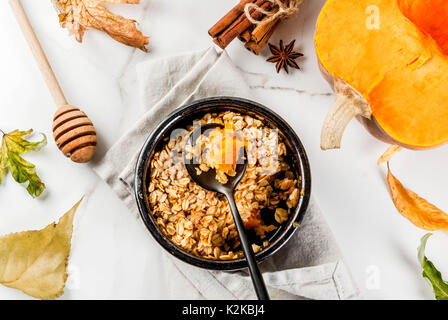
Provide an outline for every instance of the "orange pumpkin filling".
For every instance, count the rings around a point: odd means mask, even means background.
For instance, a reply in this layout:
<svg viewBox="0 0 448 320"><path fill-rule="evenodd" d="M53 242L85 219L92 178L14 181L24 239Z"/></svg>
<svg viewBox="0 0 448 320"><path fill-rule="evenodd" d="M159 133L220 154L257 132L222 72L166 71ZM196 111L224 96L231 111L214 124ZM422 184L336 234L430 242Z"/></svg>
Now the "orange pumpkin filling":
<svg viewBox="0 0 448 320"><path fill-rule="evenodd" d="M224 128L216 128L210 133L209 140L211 144L210 156L208 164L211 167L226 174L233 172L235 168L241 148L245 147L245 143L236 133L233 124L227 123Z"/></svg>

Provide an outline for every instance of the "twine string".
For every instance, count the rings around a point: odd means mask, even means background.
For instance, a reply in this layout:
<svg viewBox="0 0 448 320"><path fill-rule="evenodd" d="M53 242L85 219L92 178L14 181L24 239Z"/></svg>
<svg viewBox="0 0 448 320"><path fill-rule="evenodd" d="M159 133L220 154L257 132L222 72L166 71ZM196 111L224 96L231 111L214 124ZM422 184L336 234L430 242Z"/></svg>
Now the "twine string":
<svg viewBox="0 0 448 320"><path fill-rule="evenodd" d="M275 13L267 11L260 7L254 3L250 3L246 4L244 10L247 17L250 22L256 25L262 25L270 22L276 19L287 19L295 14L299 11L299 7L304 0L291 0L287 1L281 0L267 0L276 6L280 9ZM266 18L261 21L256 20L251 16L250 11L252 8L257 11L263 14Z"/></svg>

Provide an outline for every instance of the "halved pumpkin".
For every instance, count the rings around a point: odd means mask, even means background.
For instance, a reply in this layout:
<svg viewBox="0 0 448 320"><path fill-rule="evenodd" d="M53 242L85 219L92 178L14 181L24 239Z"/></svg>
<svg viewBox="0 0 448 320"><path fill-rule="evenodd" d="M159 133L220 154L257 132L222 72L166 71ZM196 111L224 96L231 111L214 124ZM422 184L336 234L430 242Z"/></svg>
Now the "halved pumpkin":
<svg viewBox="0 0 448 320"><path fill-rule="evenodd" d="M413 149L424 149L438 146L448 141L448 0L328 0L319 16L315 38L315 45L321 69L333 87L337 95L336 102L326 119L322 132L321 145L323 149L339 148L344 130L350 120L357 116L372 134L385 142Z"/></svg>

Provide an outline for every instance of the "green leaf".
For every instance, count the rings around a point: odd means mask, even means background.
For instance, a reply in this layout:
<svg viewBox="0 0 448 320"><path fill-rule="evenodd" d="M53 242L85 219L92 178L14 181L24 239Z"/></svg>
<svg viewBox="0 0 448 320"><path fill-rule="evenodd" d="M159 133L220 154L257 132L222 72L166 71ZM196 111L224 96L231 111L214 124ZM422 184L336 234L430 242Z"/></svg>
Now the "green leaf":
<svg viewBox="0 0 448 320"><path fill-rule="evenodd" d="M421 244L418 250L418 258L421 265L423 269L423 277L427 278L430 282L432 284L434 293L437 300L448 300L448 284L443 279L441 274L430 260L428 260L425 254L426 245L427 241L432 234L428 232L421 240Z"/></svg>
<svg viewBox="0 0 448 320"><path fill-rule="evenodd" d="M42 133L42 140L36 142L32 142L25 140L32 132L32 129L25 131L20 131L16 130L7 134L3 134L0 155L0 184L3 177L9 170L14 179L19 183L23 184L27 184L26 188L29 194L34 197L40 196L44 190L45 186L35 172L35 167L32 163L28 162L20 156L30 151L38 151L47 144L46 136Z"/></svg>

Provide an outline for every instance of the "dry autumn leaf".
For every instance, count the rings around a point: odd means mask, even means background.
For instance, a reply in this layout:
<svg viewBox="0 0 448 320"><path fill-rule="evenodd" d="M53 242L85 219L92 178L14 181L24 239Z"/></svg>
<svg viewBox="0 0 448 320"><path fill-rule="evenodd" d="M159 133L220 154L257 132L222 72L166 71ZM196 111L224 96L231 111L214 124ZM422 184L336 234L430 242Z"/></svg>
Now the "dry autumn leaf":
<svg viewBox="0 0 448 320"><path fill-rule="evenodd" d="M389 146L385 153L378 159L377 164L378 165L383 164L381 163L389 162L393 157L394 156L403 149L403 147L396 145L393 145Z"/></svg>
<svg viewBox="0 0 448 320"><path fill-rule="evenodd" d="M8 287L18 289L31 296L41 299L55 299L62 295L67 277L67 265L70 252L73 227L73 219L76 211L82 199L78 203L59 220L58 224L53 223L41 230L35 231L26 231L7 235L0 238L0 283Z"/></svg>
<svg viewBox="0 0 448 320"><path fill-rule="evenodd" d="M396 207L401 214L412 222L416 226L425 230L433 231L440 230L448 231L448 215L413 192L405 188L397 178L392 174L388 164L388 174L387 179L393 201Z"/></svg>
<svg viewBox="0 0 448 320"><path fill-rule="evenodd" d="M90 27L104 32L117 41L130 46L138 48L146 52L146 46L149 42L149 38L143 35L136 27L136 21L122 17L111 12L102 5L102 3L119 4L138 4L140 0L52 0L58 12L61 26L68 29L70 35L74 35L77 41L82 42L83 36L86 29Z"/></svg>

